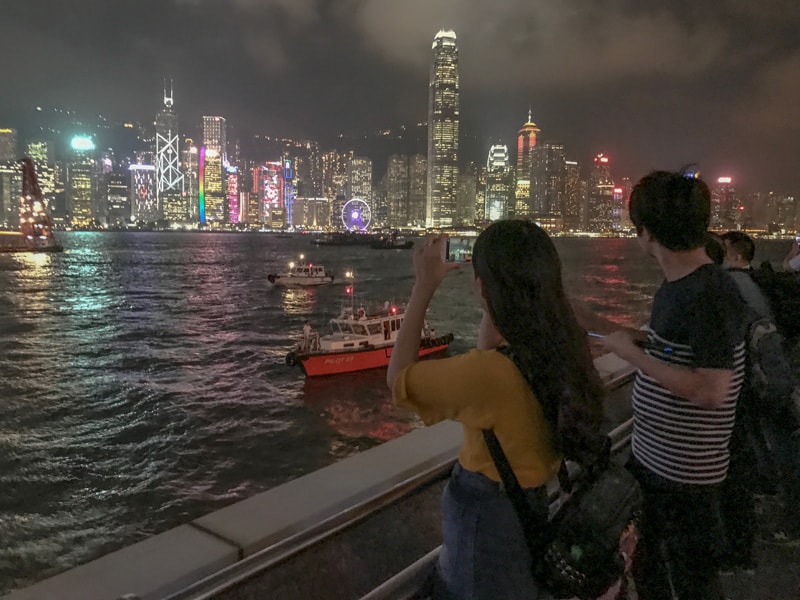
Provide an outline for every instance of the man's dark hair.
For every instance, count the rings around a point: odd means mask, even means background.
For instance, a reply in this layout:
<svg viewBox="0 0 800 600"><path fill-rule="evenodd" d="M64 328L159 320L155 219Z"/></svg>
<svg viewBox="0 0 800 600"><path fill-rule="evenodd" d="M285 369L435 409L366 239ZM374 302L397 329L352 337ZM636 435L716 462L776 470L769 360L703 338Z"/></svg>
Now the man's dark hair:
<svg viewBox="0 0 800 600"><path fill-rule="evenodd" d="M751 237L740 231L729 231L722 235L722 239L728 243L734 250L738 254L749 263L754 260L755 252L755 244Z"/></svg>
<svg viewBox="0 0 800 600"><path fill-rule="evenodd" d="M705 244L706 253L716 265L722 265L725 257L725 247L717 235L708 232Z"/></svg>
<svg viewBox="0 0 800 600"><path fill-rule="evenodd" d="M653 171L638 182L632 191L629 204L630 218L640 234L645 227L661 245L672 251L684 251L703 247L707 238L707 231L710 220L710 190L702 180L676 172L660 171Z"/></svg>

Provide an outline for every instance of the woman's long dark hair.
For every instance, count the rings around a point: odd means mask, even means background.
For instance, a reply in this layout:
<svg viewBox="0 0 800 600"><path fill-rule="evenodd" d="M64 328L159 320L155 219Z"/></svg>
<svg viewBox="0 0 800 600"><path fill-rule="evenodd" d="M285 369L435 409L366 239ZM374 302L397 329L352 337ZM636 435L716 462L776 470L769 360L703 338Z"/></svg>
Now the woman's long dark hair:
<svg viewBox="0 0 800 600"><path fill-rule="evenodd" d="M563 288L560 258L549 236L534 223L520 220L504 220L493 224L480 234L474 245L472 261L475 274L482 281L484 294L492 320L509 345L512 356L539 400L556 436L557 447L566 457L588 465L601 453L605 438L600 432L605 389L594 367L585 331L579 326Z"/></svg>

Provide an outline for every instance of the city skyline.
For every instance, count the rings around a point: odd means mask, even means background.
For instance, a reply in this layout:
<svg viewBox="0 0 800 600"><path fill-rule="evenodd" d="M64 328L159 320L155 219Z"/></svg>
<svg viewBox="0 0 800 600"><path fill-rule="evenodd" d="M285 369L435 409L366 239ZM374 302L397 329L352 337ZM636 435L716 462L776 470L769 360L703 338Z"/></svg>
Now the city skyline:
<svg viewBox="0 0 800 600"><path fill-rule="evenodd" d="M563 143L580 163L603 151L615 161L615 171L637 177L654 168L674 168L695 161L709 180L721 174L732 175L742 188L796 192L800 187L793 144L800 124L796 99L800 92L800 43L794 34L800 19L800 6L784 0L757 7L729 0L706 7L678 2L669 7L621 1L590 9L573 3L507 1L497 6L464 0L410 1L238 0L176 0L127 4L75 0L68 5L42 0L33 6L10 2L0 10L0 46L11 59L4 67L4 89L15 90L0 97L0 127L21 110L40 104L67 106L150 123L165 77L175 80L175 102L184 124L199 123L202 114L224 115L236 131L329 141L339 133L358 133L425 120L430 41L439 28L453 29L458 34L461 72L461 118L463 130L511 146L530 104L543 141Z"/></svg>

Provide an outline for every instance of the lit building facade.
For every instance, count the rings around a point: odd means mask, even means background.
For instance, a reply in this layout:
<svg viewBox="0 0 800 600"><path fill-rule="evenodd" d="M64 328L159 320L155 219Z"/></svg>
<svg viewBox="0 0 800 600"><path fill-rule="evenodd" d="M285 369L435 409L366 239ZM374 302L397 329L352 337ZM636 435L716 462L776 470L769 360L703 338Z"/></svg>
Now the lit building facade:
<svg viewBox="0 0 800 600"><path fill-rule="evenodd" d="M106 188L105 192L106 202L106 224L113 227L120 227L127 226L130 222L132 214L131 205L131 197L129 189L129 178L122 174L118 173L110 173L106 179Z"/></svg>
<svg viewBox="0 0 800 600"><path fill-rule="evenodd" d="M458 177L459 121L459 88L458 55L455 32L451 30L441 30L436 35L432 44L433 58L430 71L428 107L428 151L427 196L425 225L429 228L451 227L455 221Z"/></svg>
<svg viewBox="0 0 800 600"><path fill-rule="evenodd" d="M612 230L614 205L613 194L614 185L610 170L610 159L602 153L594 157L589 180L588 219L588 230L594 232L608 232Z"/></svg>
<svg viewBox="0 0 800 600"><path fill-rule="evenodd" d="M184 186L187 208L187 218L190 222L199 223L199 150L191 138L187 138L184 142L183 149L181 155L181 169L183 176Z"/></svg>
<svg viewBox="0 0 800 600"><path fill-rule="evenodd" d="M292 223L295 227L299 227L313 229L323 229L329 227L331 222L330 203L325 197L308 197L296 196L294 204L293 219Z"/></svg>
<svg viewBox="0 0 800 600"><path fill-rule="evenodd" d="M456 219L458 224L465 225L474 225L476 218L476 212L477 190L478 180L475 163L471 163L459 176L459 185L457 193L457 212Z"/></svg>
<svg viewBox="0 0 800 600"><path fill-rule="evenodd" d="M17 131L12 128L0 128L0 162L16 161L20 158L17 154Z"/></svg>
<svg viewBox="0 0 800 600"><path fill-rule="evenodd" d="M69 220L73 227L82 228L90 227L95 219L93 213L95 189L96 162L94 156L95 147L94 142L87 136L75 136L70 143L70 158L67 168L67 179L66 198Z"/></svg>
<svg viewBox="0 0 800 600"><path fill-rule="evenodd" d="M226 166L226 185L227 205L229 218L229 222L236 225L242 221L241 209L239 183L239 173L238 168L231 166Z"/></svg>
<svg viewBox="0 0 800 600"><path fill-rule="evenodd" d="M384 184L386 192L387 212L386 224L390 227L395 228L406 227L409 223L409 179L408 156L403 154L397 154L389 156Z"/></svg>
<svg viewBox="0 0 800 600"><path fill-rule="evenodd" d="M534 148L531 153L532 163L530 182L531 211L530 215L533 219L549 229L563 229L563 216L566 185L566 154L564 144L548 142Z"/></svg>
<svg viewBox="0 0 800 600"><path fill-rule="evenodd" d="M224 193L224 186L222 160L222 155L215 149L209 149L204 146L200 148L198 173L199 185L198 198L200 223L209 225L218 226L227 222L226 199Z"/></svg>
<svg viewBox="0 0 800 600"><path fill-rule="evenodd" d="M348 198L361 198L371 205L372 203L372 180L373 164L371 159L364 157L355 156L350 163L348 177Z"/></svg>
<svg viewBox="0 0 800 600"><path fill-rule="evenodd" d="M523 218L531 216L533 210L531 204L531 178L533 151L537 143L537 135L541 130L532 120L532 115L529 108L527 121L518 132L517 141L516 176L514 194L514 209L513 216Z"/></svg>
<svg viewBox="0 0 800 600"><path fill-rule="evenodd" d="M270 161L256 167L253 172L253 193L257 194L259 205L259 220L263 223L270 223L276 220L281 220L285 217L278 219L272 216L286 214L285 195L286 190L284 176L283 161Z"/></svg>
<svg viewBox="0 0 800 600"><path fill-rule="evenodd" d="M565 231L578 231L584 228L582 224L581 217L582 212L585 212L586 196L586 187L585 182L581 180L579 164L575 161L566 160L564 164L564 173L565 179L564 188L563 219L563 227Z"/></svg>
<svg viewBox="0 0 800 600"><path fill-rule="evenodd" d="M711 187L711 217L710 228L729 230L741 228L742 218L741 211L739 210L740 204L734 185L732 178L728 176L717 177L716 183Z"/></svg>
<svg viewBox="0 0 800 600"><path fill-rule="evenodd" d="M354 157L354 151L339 152L335 150L322 154L322 176L323 194L332 204L332 215L340 215L347 198L347 193L346 189L350 164ZM340 227L340 219L332 217L332 226Z"/></svg>
<svg viewBox="0 0 800 600"><path fill-rule="evenodd" d="M506 145L497 144L491 146L487 160L486 170L485 214L487 220L491 222L507 218L511 195L512 174L508 149Z"/></svg>
<svg viewBox="0 0 800 600"><path fill-rule="evenodd" d="M164 219L171 222L184 222L188 220L188 208L184 191L184 177L180 167L180 153L178 129L178 117L174 109L172 86L170 82L170 89L169 94L164 90L163 108L156 115L155 123L156 143L156 170L158 203Z"/></svg>
<svg viewBox="0 0 800 600"><path fill-rule="evenodd" d="M133 164L129 166L130 178L130 188L129 193L132 219L137 222L145 224L154 223L160 219L160 212L158 207L157 190L157 180L156 167L152 165Z"/></svg>

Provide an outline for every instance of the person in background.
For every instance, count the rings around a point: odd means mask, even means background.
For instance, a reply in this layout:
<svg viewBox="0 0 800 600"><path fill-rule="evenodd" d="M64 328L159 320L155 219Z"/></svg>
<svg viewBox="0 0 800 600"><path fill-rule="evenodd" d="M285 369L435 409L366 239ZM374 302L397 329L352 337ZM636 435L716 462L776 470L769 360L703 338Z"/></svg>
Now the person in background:
<svg viewBox="0 0 800 600"><path fill-rule="evenodd" d="M585 332L579 327L562 286L561 264L553 243L543 230L529 221L506 220L493 223L476 239L472 260L474 288L483 313L478 329L476 348L466 354L437 360L418 361L420 334L429 302L448 273L459 265L444 261L446 236L432 237L413 251L416 280L388 367L387 382L397 405L415 410L428 426L449 418L460 421L465 434L458 458L442 497L442 547L437 564L433 598L527 600L552 597L535 582L531 572L532 559L513 506L500 485L500 477L483 438L482 429L493 429L532 507L544 526L549 512L545 483L557 475L562 455L586 457L599 454L606 438L600 432L605 390L593 364Z"/></svg>
<svg viewBox="0 0 800 600"><path fill-rule="evenodd" d="M800 245L796 236L790 249L783 261L783 266L784 270L797 272L800 271Z"/></svg>
<svg viewBox="0 0 800 600"><path fill-rule="evenodd" d="M675 172L655 171L641 179L632 190L629 204L630 218L635 226L640 247L657 261L665 278L655 295L647 332L633 331L596 315L576 302L579 318L585 328L605 335L603 345L638 369L633 388L634 425L631 441L632 455L628 466L640 483L644 496L641 536L634 558L633 573L639 597L649 600L704 600L720 598L719 555L723 540L719 508L720 486L728 474L730 439L745 366L743 321L745 308L731 278L709 258L705 250L710 214L710 192L704 181ZM646 351L634 342L645 335L650 345Z"/></svg>
<svg viewBox="0 0 800 600"><path fill-rule="evenodd" d="M741 295L746 303L761 317L772 319L773 317L767 300L751 276L752 270L752 264L755 254L755 244L751 237L740 231L729 231L722 235L725 251L723 265L734 280Z"/></svg>

